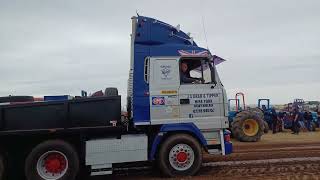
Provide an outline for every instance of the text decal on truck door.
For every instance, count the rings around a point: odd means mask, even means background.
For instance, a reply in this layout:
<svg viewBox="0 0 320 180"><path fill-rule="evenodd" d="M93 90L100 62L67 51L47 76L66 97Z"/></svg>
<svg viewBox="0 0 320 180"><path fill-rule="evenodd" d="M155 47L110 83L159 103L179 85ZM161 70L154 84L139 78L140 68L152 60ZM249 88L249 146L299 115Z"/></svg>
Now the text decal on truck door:
<svg viewBox="0 0 320 180"><path fill-rule="evenodd" d="M217 93L205 93L201 94L189 94L187 95L190 100L191 104L193 105L192 110L193 115L192 116L200 117L205 114L208 113L214 113L215 111L213 98L216 98L220 95ZM189 118L191 118L190 116L189 114Z"/></svg>

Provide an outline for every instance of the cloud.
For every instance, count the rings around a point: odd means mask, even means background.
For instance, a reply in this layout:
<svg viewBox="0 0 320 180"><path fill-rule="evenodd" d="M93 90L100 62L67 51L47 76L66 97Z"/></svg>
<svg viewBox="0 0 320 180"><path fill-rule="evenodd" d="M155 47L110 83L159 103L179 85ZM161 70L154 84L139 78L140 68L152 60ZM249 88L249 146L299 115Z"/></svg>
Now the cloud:
<svg viewBox="0 0 320 180"><path fill-rule="evenodd" d="M219 1L203 0L198 2L182 0L178 1L165 0L161 1L149 0L125 1L89 1L75 0L65 1L61 0L53 1L33 0L24 2L12 0L0 2L0 96L11 94L22 94L41 95L64 94L79 95L81 88L92 92L110 86L117 87L125 97L126 91L130 53L131 16L135 15L136 11L143 15L154 17L174 25L181 24L181 29L191 33L197 43L204 47L210 46L211 51L229 60L218 67L221 78L231 97L235 91L247 91L249 103L255 103L257 97L266 96L271 98L278 103L285 103L291 100L295 95L306 99L319 100L318 90L320 82L318 72L320 54L319 50L320 32L319 10L320 2L315 0L308 1L290 0L251 1L247 0L239 1ZM205 40L202 17L207 35L207 44Z"/></svg>

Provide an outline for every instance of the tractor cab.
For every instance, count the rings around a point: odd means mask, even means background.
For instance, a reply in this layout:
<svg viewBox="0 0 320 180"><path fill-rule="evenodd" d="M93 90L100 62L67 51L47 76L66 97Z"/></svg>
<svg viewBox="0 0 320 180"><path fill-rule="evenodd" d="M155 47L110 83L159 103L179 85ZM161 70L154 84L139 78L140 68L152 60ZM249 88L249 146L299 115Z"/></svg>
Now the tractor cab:
<svg viewBox="0 0 320 180"><path fill-rule="evenodd" d="M306 110L305 103L306 102L302 99L294 99L293 103L292 104L292 108L296 108L300 110L301 111L302 111Z"/></svg>
<svg viewBox="0 0 320 180"><path fill-rule="evenodd" d="M266 110L271 109L270 103L270 99L258 99L258 108L263 109L261 110ZM266 109L263 108L264 106L265 108ZM266 103L263 103L264 102Z"/></svg>
<svg viewBox="0 0 320 180"><path fill-rule="evenodd" d="M258 99L258 108L263 111L263 117L264 121L266 121L268 125L268 127L271 127L272 123L272 109L270 103L270 99Z"/></svg>
<svg viewBox="0 0 320 180"><path fill-rule="evenodd" d="M230 123L232 123L233 119L236 115L238 113L244 110L246 110L245 100L244 95L244 93L239 92L238 94L237 92L234 99L229 99L228 102L228 118ZM242 98L242 99L241 103L240 100L239 96L243 97ZM232 104L232 108L231 106Z"/></svg>
<svg viewBox="0 0 320 180"><path fill-rule="evenodd" d="M230 123L231 123L233 119L236 115L238 112L236 110L236 104L240 104L239 99L228 99L228 119ZM237 101L239 102L236 102Z"/></svg>

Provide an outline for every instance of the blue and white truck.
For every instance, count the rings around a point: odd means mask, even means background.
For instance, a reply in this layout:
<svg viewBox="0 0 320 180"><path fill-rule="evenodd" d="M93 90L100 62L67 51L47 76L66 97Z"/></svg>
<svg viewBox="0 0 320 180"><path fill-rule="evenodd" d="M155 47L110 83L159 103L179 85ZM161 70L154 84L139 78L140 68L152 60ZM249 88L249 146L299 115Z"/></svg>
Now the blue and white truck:
<svg viewBox="0 0 320 180"><path fill-rule="evenodd" d="M103 96L97 97L85 97L68 100L36 102L30 103L6 104L0 106L0 179L10 176L7 172L11 169L19 169L21 165L27 180L74 180L80 172L87 171L90 176L112 174L114 168L128 163L146 161L155 162L163 174L170 177L174 176L195 175L201 167L203 153L226 155L231 153L232 147L229 134L225 128L229 128L226 92L214 64L219 58L207 49L199 47L188 34L183 32L179 28L149 17L138 16L132 18L131 51L127 102L128 114L125 118L121 116L121 99L116 88L107 88Z"/></svg>

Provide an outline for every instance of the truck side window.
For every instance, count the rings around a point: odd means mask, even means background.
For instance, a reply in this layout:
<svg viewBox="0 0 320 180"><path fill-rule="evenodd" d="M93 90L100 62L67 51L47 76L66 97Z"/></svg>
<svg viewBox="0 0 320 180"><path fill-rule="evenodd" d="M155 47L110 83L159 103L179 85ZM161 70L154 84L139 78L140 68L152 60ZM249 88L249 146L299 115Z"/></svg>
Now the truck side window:
<svg viewBox="0 0 320 180"><path fill-rule="evenodd" d="M180 62L180 78L181 84L206 84L215 83L214 76L214 70L209 60L203 59L198 59L185 59Z"/></svg>
<svg viewBox="0 0 320 180"><path fill-rule="evenodd" d="M195 70L191 70L190 73L190 77L200 79L202 78L202 76L201 72Z"/></svg>

